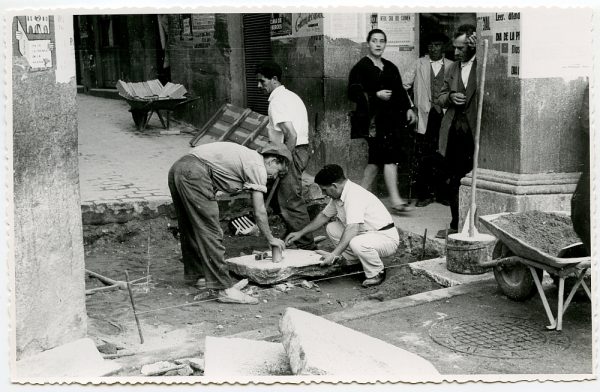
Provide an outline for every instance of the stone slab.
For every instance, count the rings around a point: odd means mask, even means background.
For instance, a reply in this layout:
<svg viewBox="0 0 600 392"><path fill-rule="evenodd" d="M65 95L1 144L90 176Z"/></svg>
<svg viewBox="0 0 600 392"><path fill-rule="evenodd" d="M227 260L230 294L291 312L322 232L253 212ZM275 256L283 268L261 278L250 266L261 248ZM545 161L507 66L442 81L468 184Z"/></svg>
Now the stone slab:
<svg viewBox="0 0 600 392"><path fill-rule="evenodd" d="M403 381L427 378L434 379L440 375L431 363L419 356L375 338L325 319L293 308L287 308L280 322L283 345L287 353L292 371L296 375L342 376L344 381L370 382L386 380L391 381Z"/></svg>
<svg viewBox="0 0 600 392"><path fill-rule="evenodd" d="M115 372L122 368L120 365L109 360L105 360L97 349L92 339L87 338L83 338L40 353L16 362L16 380L33 382L44 381L50 381L65 378L84 378L105 376Z"/></svg>
<svg viewBox="0 0 600 392"><path fill-rule="evenodd" d="M242 377L259 376L271 376L292 375L287 356L282 344L239 338L224 338L207 336L205 340L204 376L213 379L225 378L229 380L238 380Z"/></svg>
<svg viewBox="0 0 600 392"><path fill-rule="evenodd" d="M462 284L470 283L494 279L492 271L477 275L471 275L459 274L449 271L446 267L446 258L444 257L408 263L413 274L420 274L428 277L444 287L450 287Z"/></svg>
<svg viewBox="0 0 600 392"><path fill-rule="evenodd" d="M254 255L248 255L227 259L226 262L231 271L252 281L259 284L276 284L294 278L320 277L329 275L340 270L339 266L335 265L322 267L320 259L321 255L313 251L296 249L286 249L283 253L283 258L281 262L277 263L273 263L271 259L261 260L256 260Z"/></svg>

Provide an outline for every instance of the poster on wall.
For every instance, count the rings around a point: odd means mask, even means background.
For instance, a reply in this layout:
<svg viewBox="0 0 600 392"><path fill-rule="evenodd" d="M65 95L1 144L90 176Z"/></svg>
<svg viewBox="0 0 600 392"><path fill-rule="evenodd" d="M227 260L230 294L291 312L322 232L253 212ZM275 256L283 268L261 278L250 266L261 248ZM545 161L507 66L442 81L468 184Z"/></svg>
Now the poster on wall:
<svg viewBox="0 0 600 392"><path fill-rule="evenodd" d="M184 41L185 46L190 46L194 48L203 49L209 48L212 44L214 39L215 23L215 14L183 14L179 16L179 37L180 41Z"/></svg>
<svg viewBox="0 0 600 392"><path fill-rule="evenodd" d="M270 20L270 35L272 39L276 38L289 37L292 35L292 13L272 13Z"/></svg>
<svg viewBox="0 0 600 392"><path fill-rule="evenodd" d="M46 15L36 15L34 16L27 16L17 17L17 29L15 33L15 37L18 43L18 48L20 55L26 59L32 70L45 70L53 67L52 52L54 48L54 43L52 42L53 34L50 21L50 16Z"/></svg>
<svg viewBox="0 0 600 392"><path fill-rule="evenodd" d="M398 47L400 51L410 51L414 49L415 35L415 14L405 13L379 13L377 20L377 27L385 32L387 37L387 46Z"/></svg>
<svg viewBox="0 0 600 392"><path fill-rule="evenodd" d="M305 37L319 35L323 35L323 13L297 13L292 15L292 37Z"/></svg>
<svg viewBox="0 0 600 392"><path fill-rule="evenodd" d="M324 15L324 35L333 39L344 38L349 39L355 42L360 43L365 42L368 31L371 27L370 20L370 14L356 13L357 14L339 13L328 13Z"/></svg>
<svg viewBox="0 0 600 392"><path fill-rule="evenodd" d="M56 62L56 82L61 83L69 83L71 79L76 78L75 51L74 41L73 22L72 16L61 15L57 15L54 17L55 25L55 39L56 57L61 60Z"/></svg>
<svg viewBox="0 0 600 392"><path fill-rule="evenodd" d="M494 13L484 14L479 18L481 25L482 38L488 39L491 45L495 45L498 49L500 54L507 59L507 75L510 77L519 77L520 73L520 29L520 12L505 12L503 13Z"/></svg>

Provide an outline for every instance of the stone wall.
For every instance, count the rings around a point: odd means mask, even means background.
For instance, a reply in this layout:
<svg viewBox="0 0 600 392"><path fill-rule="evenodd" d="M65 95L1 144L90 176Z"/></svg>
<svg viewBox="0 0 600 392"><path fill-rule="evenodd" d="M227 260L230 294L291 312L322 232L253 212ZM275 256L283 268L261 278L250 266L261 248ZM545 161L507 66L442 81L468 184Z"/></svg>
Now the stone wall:
<svg viewBox="0 0 600 392"><path fill-rule="evenodd" d="M192 96L202 98L187 105L176 113L181 118L199 128L225 103L233 103L231 94L232 88L240 88L238 82L232 82L230 55L234 47L236 56L243 55L240 43L231 45L229 35L233 27L228 26L230 19L228 14L179 14L169 16L169 35L167 49L170 58L172 82L183 84ZM187 34L186 27L182 27L182 23L187 23L187 18L192 18L196 26L196 35ZM232 15L232 24L236 22L235 17L240 15ZM243 79L243 75L236 75L236 78Z"/></svg>
<svg viewBox="0 0 600 392"><path fill-rule="evenodd" d="M12 25L13 60L12 65L13 112L14 226L14 307L16 318L12 326L16 335L16 357L19 359L82 337L86 334L84 263L78 169L77 119L75 69L72 43L72 20L63 20L59 26L55 22L58 17L50 16L50 33L46 38L52 40L55 46L52 56L53 65L49 68L33 69L27 59L21 55L15 35L18 19L14 18ZM60 83L72 69L71 77ZM59 29L63 32L60 36L54 30ZM33 33L28 39L37 39Z"/></svg>

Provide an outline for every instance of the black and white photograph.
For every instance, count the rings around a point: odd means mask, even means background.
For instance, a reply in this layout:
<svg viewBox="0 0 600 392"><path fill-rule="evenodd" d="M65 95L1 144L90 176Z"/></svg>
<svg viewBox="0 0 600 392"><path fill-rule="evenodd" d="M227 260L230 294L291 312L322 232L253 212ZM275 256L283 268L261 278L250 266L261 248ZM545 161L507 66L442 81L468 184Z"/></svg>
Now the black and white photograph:
<svg viewBox="0 0 600 392"><path fill-rule="evenodd" d="M599 9L497 5L462 8L367 4L357 7L247 5L239 7L191 5L136 8L88 8L16 7L3 9L3 216L6 379L9 384L92 383L192 384L196 386L294 384L309 389L315 383L393 384L460 382L566 382L565 389L583 389L598 377L598 328L594 161L597 91Z"/></svg>

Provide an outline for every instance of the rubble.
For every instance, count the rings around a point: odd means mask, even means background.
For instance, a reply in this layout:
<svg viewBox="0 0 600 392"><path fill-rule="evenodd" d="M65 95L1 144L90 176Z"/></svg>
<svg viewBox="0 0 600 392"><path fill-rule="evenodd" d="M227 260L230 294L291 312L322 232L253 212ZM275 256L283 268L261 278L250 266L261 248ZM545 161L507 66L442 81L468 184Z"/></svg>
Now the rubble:
<svg viewBox="0 0 600 392"><path fill-rule="evenodd" d="M162 361L151 364L143 365L140 371L142 375L147 376L152 376L165 375L167 372L179 370L189 365L182 364L178 364L166 361Z"/></svg>
<svg viewBox="0 0 600 392"><path fill-rule="evenodd" d="M205 362L203 358L183 358L181 359L175 360L175 363L180 364L190 365L194 370L198 370L199 371L204 372Z"/></svg>

